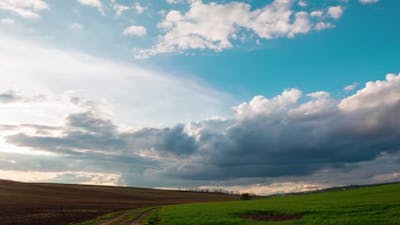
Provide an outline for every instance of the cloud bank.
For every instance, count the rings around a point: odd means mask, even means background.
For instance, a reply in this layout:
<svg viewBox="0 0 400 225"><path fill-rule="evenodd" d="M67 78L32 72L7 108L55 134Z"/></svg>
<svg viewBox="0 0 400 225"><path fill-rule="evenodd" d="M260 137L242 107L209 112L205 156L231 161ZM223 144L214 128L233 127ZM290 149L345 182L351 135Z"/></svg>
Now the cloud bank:
<svg viewBox="0 0 400 225"><path fill-rule="evenodd" d="M225 181L245 179L279 179L283 177L311 177L326 170L333 172L342 169L353 171L360 166L364 166L366 171L376 176L385 176L368 170L367 162L373 162L385 156L399 153L400 139L400 75L388 74L385 80L369 82L354 94L341 99L333 98L329 93L322 91L304 94L299 89L286 89L278 96L271 98L256 96L250 101L234 107L234 117L229 119L211 119L163 128L145 128L130 130L122 130L110 120L90 111L70 115L66 118L57 135L44 135L17 133L6 136L6 143L35 150L47 151L67 158L85 160L96 162L97 166L107 163L123 170L122 177L126 183L139 173L144 177L152 176L147 181L153 185L166 185L165 177L174 182L204 184L217 181ZM387 177L396 172L397 166L381 172ZM133 168L136 172L129 173ZM159 181L148 181L152 179Z"/></svg>

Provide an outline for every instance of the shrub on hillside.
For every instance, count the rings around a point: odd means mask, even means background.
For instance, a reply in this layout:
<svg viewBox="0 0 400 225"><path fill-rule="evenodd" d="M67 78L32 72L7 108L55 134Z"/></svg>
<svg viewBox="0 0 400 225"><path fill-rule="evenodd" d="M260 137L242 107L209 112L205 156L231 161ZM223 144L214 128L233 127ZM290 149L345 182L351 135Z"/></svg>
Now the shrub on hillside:
<svg viewBox="0 0 400 225"><path fill-rule="evenodd" d="M248 193L243 193L242 195L241 193L240 199L243 200L250 200L251 199L251 195Z"/></svg>

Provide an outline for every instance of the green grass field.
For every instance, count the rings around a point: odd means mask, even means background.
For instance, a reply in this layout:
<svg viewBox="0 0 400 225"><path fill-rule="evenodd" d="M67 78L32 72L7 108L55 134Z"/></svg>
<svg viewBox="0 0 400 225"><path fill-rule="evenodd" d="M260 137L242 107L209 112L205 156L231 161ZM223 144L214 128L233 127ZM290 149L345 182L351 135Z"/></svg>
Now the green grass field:
<svg viewBox="0 0 400 225"><path fill-rule="evenodd" d="M267 198L245 201L236 201L212 203L204 203L164 206L156 213L161 225L240 225L263 224L283 224L288 225L292 224L323 225L400 225L400 183L380 186L368 187L357 189L300 195L282 196ZM260 221L252 219L246 219L238 217L242 213L249 213L265 215L290 215L300 217L295 219L282 221ZM154 217L154 215L149 215L149 217Z"/></svg>

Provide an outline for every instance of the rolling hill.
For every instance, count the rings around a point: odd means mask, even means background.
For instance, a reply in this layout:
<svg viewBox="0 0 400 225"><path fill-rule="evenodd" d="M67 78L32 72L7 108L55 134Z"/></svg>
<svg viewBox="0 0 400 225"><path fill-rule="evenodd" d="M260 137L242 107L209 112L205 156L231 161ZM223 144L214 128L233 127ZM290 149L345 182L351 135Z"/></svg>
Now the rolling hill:
<svg viewBox="0 0 400 225"><path fill-rule="evenodd" d="M141 188L104 186L64 184L28 183L0 180L0 224L37 225L46 225L50 224L59 225L68 224L93 218L103 214L119 210L172 204L215 201L231 200L239 198L236 196L218 193L208 193L184 191L161 190Z"/></svg>

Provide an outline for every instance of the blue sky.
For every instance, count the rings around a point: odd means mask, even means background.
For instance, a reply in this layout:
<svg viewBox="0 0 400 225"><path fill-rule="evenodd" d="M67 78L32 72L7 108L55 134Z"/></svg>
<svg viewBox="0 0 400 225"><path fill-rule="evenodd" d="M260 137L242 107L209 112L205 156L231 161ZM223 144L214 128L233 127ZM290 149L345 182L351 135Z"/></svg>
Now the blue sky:
<svg viewBox="0 0 400 225"><path fill-rule="evenodd" d="M398 141L399 69L400 33L399 2L382 0L334 0L318 1L296 0L254 1L176 0L145 1L133 0L0 0L0 108L0 177L22 180L164 187L191 186L220 186L230 189L269 193L283 189L288 191L301 190L303 186L322 187L352 183L366 183L399 180Z"/></svg>
<svg viewBox="0 0 400 225"><path fill-rule="evenodd" d="M296 87L309 91L320 89L337 92L343 87L354 82L363 82L381 78L386 72L396 72L396 54L400 47L397 38L399 30L397 11L399 3L392 1L364 4L357 1L342 2L338 1L325 1L317 4L310 3L304 8L297 6L296 10L326 10L330 7L341 5L344 11L339 19L331 21L336 27L320 31L310 31L305 34L299 34L292 38L285 37L268 40L256 37L244 42L232 40L234 46L221 52L191 49L180 53L161 54L148 59L138 60L134 58L135 54L132 50L150 48L162 33L157 26L163 18L159 11L178 10L187 11L190 4L169 4L162 1L155 3L136 1L119 1L113 4L106 2L102 4L105 12L103 16L96 7L85 6L74 1L62 2L48 1L50 10L40 11L41 19L30 21L4 10L0 12L2 16L16 21L12 31L31 39L35 38L46 44L60 48L77 50L107 58L124 61L162 70L171 71L175 74L185 76L194 76L221 90L225 91L241 101L247 100L256 94L272 96L280 92L285 88ZM131 25L144 26L148 33L144 36L135 36L127 37L121 34L124 29ZM112 8L116 4L133 7L125 11L117 19ZM254 9L261 8L272 1L244 1ZM69 29L72 24L79 24L82 28ZM144 9L139 13L133 8L138 5ZM262 43L258 45L254 42L258 39ZM254 32L243 32L254 36ZM221 4L230 2L222 0Z"/></svg>

